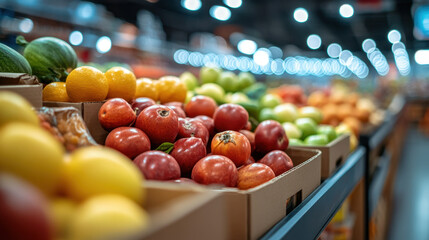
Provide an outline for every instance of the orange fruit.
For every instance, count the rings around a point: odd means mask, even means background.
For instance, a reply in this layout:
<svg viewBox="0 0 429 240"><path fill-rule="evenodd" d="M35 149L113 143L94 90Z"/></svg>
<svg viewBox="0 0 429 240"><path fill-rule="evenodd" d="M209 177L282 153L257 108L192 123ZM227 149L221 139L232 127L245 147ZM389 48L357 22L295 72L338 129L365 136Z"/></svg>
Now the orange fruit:
<svg viewBox="0 0 429 240"><path fill-rule="evenodd" d="M176 77L172 76L167 76L160 78L156 83L156 87L158 91L159 95L159 101L162 103L172 102L175 101L180 102L184 102L186 98L187 94L187 88L184 82L180 81L180 79Z"/></svg>
<svg viewBox="0 0 429 240"><path fill-rule="evenodd" d="M75 69L69 74L66 80L66 87L67 93L71 101L75 102L96 101L101 101L105 99L108 93L109 87L108 82L104 74L99 70L95 68L87 66L83 66Z"/></svg>
<svg viewBox="0 0 429 240"><path fill-rule="evenodd" d="M136 78L134 73L125 68L121 67L113 67L104 73L109 85L109 90L106 98L122 98L127 101L131 101L134 98L136 90Z"/></svg>
<svg viewBox="0 0 429 240"><path fill-rule="evenodd" d="M148 78L140 78L142 79L137 79L137 85L135 94L135 98L141 97L145 97L153 99L155 101L159 100L158 99L158 92L156 88L156 85L154 81Z"/></svg>
<svg viewBox="0 0 429 240"><path fill-rule="evenodd" d="M45 86L43 90L43 101L50 101L65 102L69 102L70 100L67 94L66 86L66 82L52 82Z"/></svg>

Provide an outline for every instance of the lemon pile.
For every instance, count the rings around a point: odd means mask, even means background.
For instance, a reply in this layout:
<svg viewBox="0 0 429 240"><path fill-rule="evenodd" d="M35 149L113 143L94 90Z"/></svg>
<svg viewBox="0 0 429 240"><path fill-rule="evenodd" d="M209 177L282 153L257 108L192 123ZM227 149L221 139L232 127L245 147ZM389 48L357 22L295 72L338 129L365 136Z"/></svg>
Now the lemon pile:
<svg viewBox="0 0 429 240"><path fill-rule="evenodd" d="M44 193L51 203L52 224L55 230L56 238L63 239L102 239L113 238L135 233L144 230L148 224L148 216L144 209L140 206L144 199L143 177L138 169L127 157L112 149L101 146L95 146L80 148L67 156L62 145L58 142L46 131L40 127L37 115L28 102L22 97L14 93L0 91L0 173L10 173L27 181Z"/></svg>
<svg viewBox="0 0 429 240"><path fill-rule="evenodd" d="M137 87L137 83L135 75L127 69L122 67L113 67L104 73L93 67L87 66L83 66L77 68L70 72L65 82L53 82L47 85L43 90L43 101L73 102L103 101L107 98L122 98L128 101L132 100L135 95Z"/></svg>

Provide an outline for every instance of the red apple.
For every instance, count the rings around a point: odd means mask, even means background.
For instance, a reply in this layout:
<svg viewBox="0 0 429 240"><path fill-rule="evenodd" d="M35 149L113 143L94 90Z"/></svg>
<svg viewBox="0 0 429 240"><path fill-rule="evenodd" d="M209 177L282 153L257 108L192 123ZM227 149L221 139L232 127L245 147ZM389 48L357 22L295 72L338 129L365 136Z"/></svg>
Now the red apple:
<svg viewBox="0 0 429 240"><path fill-rule="evenodd" d="M238 170L238 176L237 187L242 190L244 190L252 188L264 183L274 178L275 178L275 174L271 168L264 164L260 163L253 163L243 167Z"/></svg>
<svg viewBox="0 0 429 240"><path fill-rule="evenodd" d="M128 103L128 102L121 98L113 98L106 101L101 107L99 111L98 116L99 121L103 128L109 131L115 128L123 126L129 126L133 124L136 118L136 114Z"/></svg>
<svg viewBox="0 0 429 240"><path fill-rule="evenodd" d="M272 120L268 120L261 122L258 126L255 131L255 151L264 154L274 150L278 150L285 151L288 147L289 141L286 134L284 129L281 124L276 121Z"/></svg>
<svg viewBox="0 0 429 240"><path fill-rule="evenodd" d="M219 106L215 112L213 116L215 128L218 131L222 131L231 130L238 131L244 128L248 121L249 117L247 111L241 106L237 104L224 104Z"/></svg>
<svg viewBox="0 0 429 240"><path fill-rule="evenodd" d="M285 152L278 150L274 150L265 155L259 162L265 164L271 168L274 172L276 176L280 175L285 172L293 168L293 163L291 159Z"/></svg>
<svg viewBox="0 0 429 240"><path fill-rule="evenodd" d="M185 106L185 111L188 117L195 117L199 115L204 115L210 117L212 117L214 113L217 108L217 104L216 103L212 98L205 96L198 95L200 96L195 96L191 98L191 99Z"/></svg>
<svg viewBox="0 0 429 240"><path fill-rule="evenodd" d="M202 115L200 115L193 118L199 120L200 120L204 126L208 129L210 137L213 137L215 135L214 120L210 117Z"/></svg>
<svg viewBox="0 0 429 240"><path fill-rule="evenodd" d="M166 106L169 107L171 109L173 109L176 114L178 118L186 118L186 115L182 108L180 108L176 106Z"/></svg>
<svg viewBox="0 0 429 240"><path fill-rule="evenodd" d="M179 131L179 125L177 116L175 112L171 109L165 106L153 105L143 110L137 118L135 126L140 129L147 134L151 142L152 147L155 147L165 142L169 142L173 143Z"/></svg>
<svg viewBox="0 0 429 240"><path fill-rule="evenodd" d="M43 194L30 184L12 175L2 173L4 174L0 174L0 219L1 239L21 239L44 240L53 238L53 225L50 217L49 203Z"/></svg>
<svg viewBox="0 0 429 240"><path fill-rule="evenodd" d="M105 142L105 146L115 149L125 155L131 159L135 158L138 155L144 152L149 151L151 147L149 138L143 131L137 128L131 127L119 127L110 132L107 137Z"/></svg>
<svg viewBox="0 0 429 240"><path fill-rule="evenodd" d="M203 158L198 161L194 167L192 171L192 179L198 183L207 185L212 184L216 184L223 185L227 187L235 187L237 182L237 169L233 162L228 158L224 156L216 155L212 155Z"/></svg>
<svg viewBox="0 0 429 240"><path fill-rule="evenodd" d="M246 130L240 130L239 132L243 134L249 141L251 145L251 151L252 153L255 149L255 134L253 132Z"/></svg>
<svg viewBox="0 0 429 240"><path fill-rule="evenodd" d="M180 178L181 174L179 165L175 159L170 155L160 151L147 151L137 156L133 161L137 166L143 174L146 179L151 180L171 180Z"/></svg>
<svg viewBox="0 0 429 240"><path fill-rule="evenodd" d="M184 108L184 104L181 102L167 102L169 103L165 103L162 105L168 106L172 106L182 109L184 111L185 111Z"/></svg>
<svg viewBox="0 0 429 240"><path fill-rule="evenodd" d="M250 121L247 121L247 123L243 129L244 130L246 130L251 131L252 127L252 125Z"/></svg>
<svg viewBox="0 0 429 240"><path fill-rule="evenodd" d="M209 138L209 133L207 129L199 120L187 118L179 118L178 123L179 121L179 127L178 138L183 138L194 137L201 138L205 146L207 145Z"/></svg>
<svg viewBox="0 0 429 240"><path fill-rule="evenodd" d="M203 141L199 138L195 137L188 138L184 138L177 140L174 144L173 150L171 151L170 155L175 158L179 165L181 170L182 176L186 176L190 174L195 164L202 158L206 156L206 146Z"/></svg>
<svg viewBox="0 0 429 240"><path fill-rule="evenodd" d="M140 98L133 99L131 103L131 105L132 109L136 112L136 116L138 116L142 110L143 111L146 108L156 104L156 102L150 98L142 97L138 97Z"/></svg>
<svg viewBox="0 0 429 240"><path fill-rule="evenodd" d="M242 134L238 132L234 131L225 131L216 134L212 140L211 145L211 153L216 155L220 155L225 156L232 160L237 167L241 166L247 161L250 156L251 152L251 148L249 140Z"/></svg>

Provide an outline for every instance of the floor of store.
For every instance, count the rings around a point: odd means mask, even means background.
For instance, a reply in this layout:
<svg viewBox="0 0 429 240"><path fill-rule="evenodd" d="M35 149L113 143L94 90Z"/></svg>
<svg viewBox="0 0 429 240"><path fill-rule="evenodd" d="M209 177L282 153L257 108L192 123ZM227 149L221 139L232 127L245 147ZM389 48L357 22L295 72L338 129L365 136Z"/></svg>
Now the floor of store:
<svg viewBox="0 0 429 240"><path fill-rule="evenodd" d="M388 240L401 240L405 239L422 240L429 240L429 147L429 136L425 135L415 126L411 126L404 142L404 147L402 157L398 167L397 175L394 190L394 199L392 207L392 217Z"/></svg>

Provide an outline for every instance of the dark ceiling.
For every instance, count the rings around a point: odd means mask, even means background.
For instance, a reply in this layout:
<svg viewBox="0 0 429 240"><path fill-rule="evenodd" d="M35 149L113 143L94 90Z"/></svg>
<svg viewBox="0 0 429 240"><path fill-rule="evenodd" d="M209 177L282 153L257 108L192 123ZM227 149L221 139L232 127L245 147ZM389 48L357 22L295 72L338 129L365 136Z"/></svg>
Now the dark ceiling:
<svg viewBox="0 0 429 240"><path fill-rule="evenodd" d="M284 0L243 0L243 5L237 9L231 9L232 14L231 19L225 22L221 22L210 17L209 8L213 5L223 5L222 0L202 0L202 8L195 12L188 11L181 6L180 0L161 0L157 1L151 0L91 0L94 2L102 4L117 17L136 24L136 17L139 10L144 9L149 11L160 18L168 40L175 42L186 40L194 32L219 32L219 28L226 29L234 29L242 32L247 35L263 40L268 44L272 44L283 48L288 45L294 45L304 51L309 50L306 44L306 38L311 34L319 34L322 39L322 46L320 50L325 51L329 44L335 42L340 44L343 48L354 52L361 51L361 42L367 38L373 38L381 51L390 51L391 45L387 40L387 34L392 28L401 31L403 41L408 49L420 48L428 43L419 41L413 37L412 0L358 0L354 1L336 0L308 0L304 1ZM355 15L348 19L341 18L338 12L338 7L344 3L351 3L355 9ZM305 7L309 13L309 20L304 23L295 22L293 18L293 11L298 7ZM379 3L371 6L363 4L363 2Z"/></svg>

